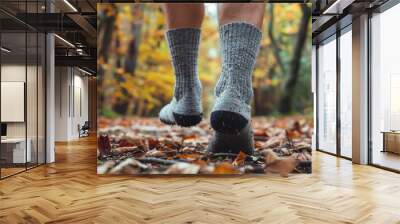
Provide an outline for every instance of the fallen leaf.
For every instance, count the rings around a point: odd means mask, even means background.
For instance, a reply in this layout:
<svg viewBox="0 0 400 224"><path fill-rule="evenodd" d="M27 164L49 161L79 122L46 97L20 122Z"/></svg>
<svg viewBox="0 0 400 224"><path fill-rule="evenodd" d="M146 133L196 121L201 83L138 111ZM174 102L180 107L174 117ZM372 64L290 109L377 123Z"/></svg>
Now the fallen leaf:
<svg viewBox="0 0 400 224"><path fill-rule="evenodd" d="M255 141L254 144L254 148L255 146L256 150L262 147L263 147L264 143L263 141Z"/></svg>
<svg viewBox="0 0 400 224"><path fill-rule="evenodd" d="M116 161L106 161L106 162L102 164L97 166L97 174L106 174L113 166L114 168L115 162Z"/></svg>
<svg viewBox="0 0 400 224"><path fill-rule="evenodd" d="M197 136L193 134L191 135L183 136L183 140L185 141L186 140L194 140L198 137Z"/></svg>
<svg viewBox="0 0 400 224"><path fill-rule="evenodd" d="M135 145L129 142L125 139L121 139L118 143L118 146L121 147L131 147Z"/></svg>
<svg viewBox="0 0 400 224"><path fill-rule="evenodd" d="M297 159L291 156L282 158L278 157L272 150L268 149L267 150L263 150L262 154L265 156L265 170L269 172L275 173L279 173L280 175L284 177L288 177L288 174L293 171L296 167L298 163Z"/></svg>
<svg viewBox="0 0 400 224"><path fill-rule="evenodd" d="M200 166L195 164L180 162L177 163L172 165L165 171L165 174L196 174L199 172L200 168Z"/></svg>
<svg viewBox="0 0 400 224"><path fill-rule="evenodd" d="M149 149L151 149L155 148L159 145L159 141L158 140L153 138L149 138L148 141L148 145Z"/></svg>
<svg viewBox="0 0 400 224"><path fill-rule="evenodd" d="M184 147L181 151L181 153L196 153L197 151L193 148L188 147Z"/></svg>
<svg viewBox="0 0 400 224"><path fill-rule="evenodd" d="M289 130L288 132L287 130L288 136L288 137L292 139L296 139L300 137L301 137L301 133L299 131L295 130L293 131Z"/></svg>
<svg viewBox="0 0 400 224"><path fill-rule="evenodd" d="M298 162L299 161L294 158L290 156L291 157L283 158L282 158L270 164L267 164L266 167L266 171L272 172L274 173L278 173L282 176L284 177L288 177L288 174L293 171L296 167Z"/></svg>
<svg viewBox="0 0 400 224"><path fill-rule="evenodd" d="M289 128L291 131L299 131L301 130L301 126L300 122L296 120L297 121L292 121L292 122ZM301 123L304 124L304 122Z"/></svg>
<svg viewBox="0 0 400 224"><path fill-rule="evenodd" d="M197 127L184 128L162 124L158 119L150 118L130 118L120 119L100 118L101 127L99 132L98 147L99 173L113 173L148 174L163 174L167 172L181 174L191 173L212 174L234 174L274 172L286 177L290 172L311 173L311 148L312 120L299 117L284 117L279 119L263 118L254 118L252 122L254 133L255 152L252 156L236 155L209 157L207 150L210 136L213 132L207 122L201 122ZM122 162L129 158L135 159L148 168L141 167L131 163L127 165ZM298 164L294 170L291 169L296 162ZM174 165L181 162L187 165Z"/></svg>
<svg viewBox="0 0 400 224"><path fill-rule="evenodd" d="M218 164L217 164L214 169L213 174L236 174L240 172L231 164L227 162L223 162Z"/></svg>
<svg viewBox="0 0 400 224"><path fill-rule="evenodd" d="M268 137L268 135L266 131L267 130L259 129L254 129L253 132L254 136L261 136Z"/></svg>
<svg viewBox="0 0 400 224"><path fill-rule="evenodd" d="M177 157L181 159L191 160L195 160L199 159L202 155L198 153L188 153L186 154L179 154Z"/></svg>
<svg viewBox="0 0 400 224"><path fill-rule="evenodd" d="M244 165L245 160L247 156L247 154L242 151L240 151L240 152L235 159L232 164L234 166L240 166Z"/></svg>
<svg viewBox="0 0 400 224"><path fill-rule="evenodd" d="M123 118L119 124L122 126L127 127L129 127L131 124L131 120L129 119L124 118L124 120Z"/></svg>
<svg viewBox="0 0 400 224"><path fill-rule="evenodd" d="M264 143L263 148L272 148L277 147L281 144L282 140L278 137L274 136L276 137L271 137L268 141Z"/></svg>
<svg viewBox="0 0 400 224"><path fill-rule="evenodd" d="M100 135L98 138L98 148L101 156L109 154L111 150L111 145L110 140L108 136L109 135Z"/></svg>
<svg viewBox="0 0 400 224"><path fill-rule="evenodd" d="M131 158L127 158L109 171L110 174L136 174L141 173L142 170L144 170L148 169L148 166L143 164L136 160Z"/></svg>
<svg viewBox="0 0 400 224"><path fill-rule="evenodd" d="M167 154L163 152L155 149L154 149L152 150L151 150L147 152L146 151L146 156L151 157L165 157L166 155Z"/></svg>
<svg viewBox="0 0 400 224"><path fill-rule="evenodd" d="M140 149L136 146L132 147L120 147L112 149L111 150L112 153L123 153L135 151L137 151Z"/></svg>

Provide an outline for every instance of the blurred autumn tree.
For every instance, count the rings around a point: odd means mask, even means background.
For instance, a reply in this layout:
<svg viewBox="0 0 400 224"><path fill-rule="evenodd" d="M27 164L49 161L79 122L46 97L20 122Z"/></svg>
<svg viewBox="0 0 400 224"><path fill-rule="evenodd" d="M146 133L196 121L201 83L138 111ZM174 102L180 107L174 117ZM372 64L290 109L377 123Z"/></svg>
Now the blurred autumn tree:
<svg viewBox="0 0 400 224"><path fill-rule="evenodd" d="M167 44L164 37L165 29L165 18L160 4L124 4L98 4L98 59L100 115L115 117L120 115L133 116L156 116L162 106L169 102L173 93L174 77ZM254 91L253 110L255 115L262 115L296 113L312 113L311 76L311 32L310 9L307 5L295 4L267 4L263 32L264 36L253 76ZM202 26L202 33L199 57L199 72L203 87L203 107L206 112L212 107L214 87L220 71L218 24L216 13L216 4L206 4L206 16Z"/></svg>

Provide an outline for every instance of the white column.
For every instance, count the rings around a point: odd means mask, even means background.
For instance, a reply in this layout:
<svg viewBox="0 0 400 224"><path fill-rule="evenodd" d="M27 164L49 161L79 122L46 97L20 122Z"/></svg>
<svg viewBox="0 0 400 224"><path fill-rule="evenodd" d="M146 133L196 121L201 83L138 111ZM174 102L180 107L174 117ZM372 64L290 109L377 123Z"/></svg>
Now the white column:
<svg viewBox="0 0 400 224"><path fill-rule="evenodd" d="M352 93L353 97L352 104L352 157L353 162L359 164L368 164L368 15L361 15L360 17L353 19L352 29L353 33L352 38L352 48L353 52L352 59L353 64L352 71L353 75L352 84Z"/></svg>
<svg viewBox="0 0 400 224"><path fill-rule="evenodd" d="M47 114L46 121L46 141L47 145L46 152L46 163L51 163L55 161L55 147L54 143L55 127L55 54L54 50L55 46L54 39L54 34L47 34L46 39L46 50L47 48L46 57L47 65L46 70L47 68L46 75L47 73L46 80L46 84L47 88L46 95L46 116Z"/></svg>
<svg viewBox="0 0 400 224"><path fill-rule="evenodd" d="M46 163L50 163L55 162L55 146L54 142L55 130L55 43L54 34L50 33L46 35ZM54 12L54 6L50 1L46 1L46 12Z"/></svg>

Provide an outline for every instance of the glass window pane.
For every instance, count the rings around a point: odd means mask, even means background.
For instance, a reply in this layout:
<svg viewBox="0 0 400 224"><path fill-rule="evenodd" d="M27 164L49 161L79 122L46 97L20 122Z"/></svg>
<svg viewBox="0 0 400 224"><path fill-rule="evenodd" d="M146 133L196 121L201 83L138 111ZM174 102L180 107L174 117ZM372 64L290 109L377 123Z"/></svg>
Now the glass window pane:
<svg viewBox="0 0 400 224"><path fill-rule="evenodd" d="M38 164L42 164L45 163L45 59L46 55L45 50L45 35L39 32L38 39L39 37L38 46L38 76L37 80L38 84L38 127Z"/></svg>
<svg viewBox="0 0 400 224"><path fill-rule="evenodd" d="M30 154L30 162L27 164L29 169L29 167L33 167L37 165L37 159L38 155L37 152L38 146L37 142L38 122L37 115L38 117L37 105L38 97L37 93L38 75L38 69L37 65L38 61L38 51L37 47L38 43L38 37L36 32L28 32L27 35L28 40L27 42L28 46L28 50L27 75L27 83L26 81L27 91L26 99L27 107L27 141L29 145L31 153Z"/></svg>
<svg viewBox="0 0 400 224"><path fill-rule="evenodd" d="M400 21L400 5L397 5L382 13L374 15L371 20L372 32L372 54L371 101L371 116L372 124L371 128L372 138L372 163L393 169L400 170L400 113L399 109L400 81L400 66L398 54L400 51L400 46L398 41L400 38L400 30L393 27L398 27L398 21Z"/></svg>
<svg viewBox="0 0 400 224"><path fill-rule="evenodd" d="M0 166L1 178L8 176L45 162L45 71L44 67L45 63L45 35L41 33L20 21L11 17L7 14L0 12L0 33L1 55L0 61L1 69L1 92L3 96L1 99L1 104L2 140L0 146ZM9 1L0 1L0 6L20 18L25 18L26 13L44 13L45 0L35 1ZM32 19L39 18L33 15ZM8 101L3 99L6 95Z"/></svg>
<svg viewBox="0 0 400 224"><path fill-rule="evenodd" d="M334 39L324 44L319 46L318 51L318 125L318 145L319 149L332 153L336 153L336 42L335 37Z"/></svg>
<svg viewBox="0 0 400 224"><path fill-rule="evenodd" d="M5 131L3 131L1 144L2 178L25 170L26 161L30 161L30 149L26 142L25 100L26 80L26 37L25 33L2 32L1 37L2 48L7 51L1 50L2 57L1 66L1 122Z"/></svg>
<svg viewBox="0 0 400 224"><path fill-rule="evenodd" d="M38 65L39 61L38 52L39 39L38 32L32 29L27 29L27 78L26 83L27 93L26 97L27 111L27 142L29 145L28 150L30 147L30 162L27 163L27 167L29 168L37 166L38 162L38 71ZM34 14L38 13L39 9L39 5L37 1L27 2L27 6L25 11L30 14ZM37 20L38 16L34 16L30 19ZM38 21L31 21L36 23Z"/></svg>
<svg viewBox="0 0 400 224"><path fill-rule="evenodd" d="M352 34L351 30L341 35L340 40L340 110L341 132L341 147L340 145L341 155L350 158L352 157Z"/></svg>

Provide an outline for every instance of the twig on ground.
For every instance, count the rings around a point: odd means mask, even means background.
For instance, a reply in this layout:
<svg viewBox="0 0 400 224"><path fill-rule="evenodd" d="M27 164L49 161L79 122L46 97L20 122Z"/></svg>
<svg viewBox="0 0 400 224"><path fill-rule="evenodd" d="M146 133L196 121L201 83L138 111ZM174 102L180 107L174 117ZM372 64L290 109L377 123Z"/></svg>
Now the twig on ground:
<svg viewBox="0 0 400 224"><path fill-rule="evenodd" d="M137 158L137 160L143 163L158 163L164 165L172 165L178 162L178 161L164 159L152 157L147 157L145 158Z"/></svg>

